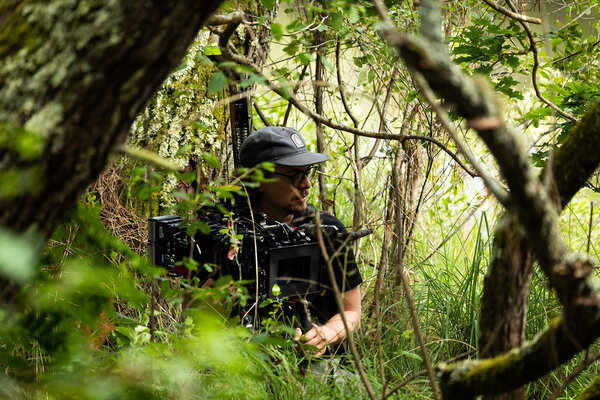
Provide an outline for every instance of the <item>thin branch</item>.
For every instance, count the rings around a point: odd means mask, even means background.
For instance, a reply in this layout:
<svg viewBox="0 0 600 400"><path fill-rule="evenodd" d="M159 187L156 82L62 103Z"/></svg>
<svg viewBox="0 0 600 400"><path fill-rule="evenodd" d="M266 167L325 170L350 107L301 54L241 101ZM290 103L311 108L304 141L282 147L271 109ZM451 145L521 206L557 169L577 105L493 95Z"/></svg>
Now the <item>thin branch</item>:
<svg viewBox="0 0 600 400"><path fill-rule="evenodd" d="M537 24L541 24L542 23L541 19L520 14L507 9L497 4L491 0L484 0L485 3L495 10L511 18L515 19L519 21Z"/></svg>
<svg viewBox="0 0 600 400"><path fill-rule="evenodd" d="M388 392L383 398L383 400L387 399L389 397L415 379L428 373L426 369L418 372L406 379ZM472 355L476 354L477 350L470 350L470 351L458 355L458 356L454 357L446 362L455 362Z"/></svg>
<svg viewBox="0 0 600 400"><path fill-rule="evenodd" d="M253 106L259 117L265 126L272 126L272 125L268 120L264 113L254 100L253 105Z"/></svg>
<svg viewBox="0 0 600 400"><path fill-rule="evenodd" d="M597 6L598 5L594 4L590 6L576 17L568 22L568 23L557 29L557 31L560 31L567 28L567 27L571 25L581 18L591 9Z"/></svg>
<svg viewBox="0 0 600 400"><path fill-rule="evenodd" d="M299 89L299 88L308 68L309 64L307 64L309 63L305 64L300 75L296 85L293 90L293 93L296 94ZM292 104L288 102L282 126L286 126L291 110L292 106Z"/></svg>
<svg viewBox="0 0 600 400"><path fill-rule="evenodd" d="M343 86L341 73L340 52L341 41L338 38L336 41L336 48L335 53L337 76L338 88L339 90L343 106L346 112L353 122L355 128L359 128L359 123L357 119L353 114L347 102Z"/></svg>
<svg viewBox="0 0 600 400"><path fill-rule="evenodd" d="M472 170L465 165L463 161L459 159L457 155L441 142L433 137L421 135L405 135L401 141L408 140L420 140L432 142L445 152L454 160L472 177L476 177L478 176L477 172Z"/></svg>
<svg viewBox="0 0 600 400"><path fill-rule="evenodd" d="M580 50L578 51L559 58L552 60L551 63L554 64L559 62L564 61L568 59L578 55L582 53L583 51L584 50ZM596 47L599 43L600 45L600 40L596 41L591 47Z"/></svg>

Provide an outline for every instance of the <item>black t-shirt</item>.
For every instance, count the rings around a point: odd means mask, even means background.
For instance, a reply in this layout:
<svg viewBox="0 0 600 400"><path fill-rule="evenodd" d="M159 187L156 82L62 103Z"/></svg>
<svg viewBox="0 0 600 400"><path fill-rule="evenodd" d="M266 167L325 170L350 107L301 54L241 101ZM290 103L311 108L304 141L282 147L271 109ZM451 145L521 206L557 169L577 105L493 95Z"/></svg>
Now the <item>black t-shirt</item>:
<svg viewBox="0 0 600 400"><path fill-rule="evenodd" d="M350 245L346 244L332 263L335 278L338 288L342 293L350 290L358 286L362 283L362 278L358 269L354 255ZM333 316L338 313L338 309L335 299L335 294L329 276L328 268L324 264L321 274L321 280L320 285L322 289L319 295L312 299L310 308L311 314L318 324L324 324ZM334 216L323 212L319 212L319 216L321 225L332 225L337 227L337 232L345 235L348 231L342 222ZM305 212L297 216L292 222L292 226L299 226L305 223L314 221L314 216L317 209L310 203L309 206ZM341 244L333 242L328 245L328 250L330 257Z"/></svg>

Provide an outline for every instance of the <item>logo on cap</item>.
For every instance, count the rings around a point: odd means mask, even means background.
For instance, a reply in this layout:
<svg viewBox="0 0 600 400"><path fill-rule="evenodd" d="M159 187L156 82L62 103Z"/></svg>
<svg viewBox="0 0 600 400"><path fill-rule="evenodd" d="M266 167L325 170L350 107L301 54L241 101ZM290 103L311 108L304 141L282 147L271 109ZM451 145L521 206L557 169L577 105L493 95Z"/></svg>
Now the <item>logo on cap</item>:
<svg viewBox="0 0 600 400"><path fill-rule="evenodd" d="M295 133L290 136L290 137L292 141L293 141L297 148L301 148L304 147L304 144L301 138L298 134Z"/></svg>

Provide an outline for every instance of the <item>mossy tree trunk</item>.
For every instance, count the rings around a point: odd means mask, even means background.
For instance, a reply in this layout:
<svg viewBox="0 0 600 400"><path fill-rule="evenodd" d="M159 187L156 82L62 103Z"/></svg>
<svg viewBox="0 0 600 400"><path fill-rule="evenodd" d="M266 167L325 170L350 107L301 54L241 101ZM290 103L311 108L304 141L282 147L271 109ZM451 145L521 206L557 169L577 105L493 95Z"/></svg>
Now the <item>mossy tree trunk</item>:
<svg viewBox="0 0 600 400"><path fill-rule="evenodd" d="M51 1L4 1L0 3L0 138L0 225L17 232L33 229L46 239L84 190L102 171L115 149L123 143L133 120L165 77L178 63L202 26L222 0L162 2L143 0L55 0Z"/></svg>

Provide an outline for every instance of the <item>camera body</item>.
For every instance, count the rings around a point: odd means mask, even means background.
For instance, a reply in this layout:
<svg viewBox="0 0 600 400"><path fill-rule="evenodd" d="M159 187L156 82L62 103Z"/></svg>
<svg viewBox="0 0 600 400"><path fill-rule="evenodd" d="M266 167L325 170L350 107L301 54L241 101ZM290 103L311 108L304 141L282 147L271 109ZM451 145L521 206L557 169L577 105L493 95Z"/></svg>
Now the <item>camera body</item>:
<svg viewBox="0 0 600 400"><path fill-rule="evenodd" d="M323 259L313 224L303 224L297 227L284 223L267 224L264 214L256 212L253 216L239 212L226 217L216 209L209 209L202 221L211 229L209 233L197 233L192 237L187 234L187 227L178 216L169 215L150 218L148 229L149 236L148 251L150 261L154 264L166 268L171 274L198 277L200 285L210 277L230 275L235 279L250 282L245 285L250 295L261 302L268 299L276 300L282 298L305 301L322 290L320 286L322 274L326 272ZM338 227L331 225L323 225L322 229L324 237L332 238L338 235ZM198 271L190 271L181 262L186 256L198 262L199 266Z"/></svg>

